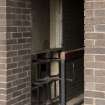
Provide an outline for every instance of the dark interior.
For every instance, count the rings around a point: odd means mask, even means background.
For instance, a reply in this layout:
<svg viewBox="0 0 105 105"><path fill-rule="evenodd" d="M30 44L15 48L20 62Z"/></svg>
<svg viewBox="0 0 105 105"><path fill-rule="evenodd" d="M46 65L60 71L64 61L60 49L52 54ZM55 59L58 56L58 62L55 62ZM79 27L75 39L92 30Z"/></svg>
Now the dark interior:
<svg viewBox="0 0 105 105"><path fill-rule="evenodd" d="M81 49L77 51L70 53L70 52L66 54L65 65L65 90L65 104L61 104L64 105L71 105L67 103L70 102L73 98L77 97L82 94L83 96L84 92L84 48L83 50L84 44L84 1L82 0L62 0L62 42L62 46L60 49L60 51L73 51L77 49ZM49 0L32 0L32 27L32 35L33 39L32 44L33 49L35 52L43 50L44 52L46 49L51 50L50 47L50 11ZM46 62L38 64L33 64L38 60L46 60L50 58L43 58L45 57L45 53L42 53L36 56L38 57L36 58L33 53L32 58L32 82L39 80L37 79L42 79L50 76L50 62ZM60 103L61 95L60 97L58 102L57 100L57 103L50 104L52 103L45 103L48 102L51 95L51 90L49 86L50 85L44 85L44 88L39 88L39 90L36 90L32 91L32 105L58 105L62 103ZM72 105L82 105L83 103L83 97L80 101ZM60 84L60 89L62 88ZM37 96L37 92L39 92L38 94ZM68 81L71 80L73 81ZM33 83L32 86L33 88Z"/></svg>
<svg viewBox="0 0 105 105"><path fill-rule="evenodd" d="M70 50L79 48L84 47L84 4L83 0L63 0L63 4L62 2L63 8L63 46L64 50Z"/></svg>
<svg viewBox="0 0 105 105"><path fill-rule="evenodd" d="M32 50L34 51L38 51L42 50L49 49L50 46L49 45L50 35L49 37L50 33L50 13L49 4L49 0L32 0L32 38L33 36L32 41Z"/></svg>

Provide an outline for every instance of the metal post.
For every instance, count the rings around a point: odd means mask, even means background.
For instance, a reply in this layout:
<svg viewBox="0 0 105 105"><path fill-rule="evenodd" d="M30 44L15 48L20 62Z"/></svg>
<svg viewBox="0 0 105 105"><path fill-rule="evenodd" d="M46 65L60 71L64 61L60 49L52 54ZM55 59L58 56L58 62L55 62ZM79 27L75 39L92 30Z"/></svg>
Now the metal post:
<svg viewBox="0 0 105 105"><path fill-rule="evenodd" d="M65 96L66 98L65 93L65 53L63 51L61 54L61 105L66 105L66 103Z"/></svg>

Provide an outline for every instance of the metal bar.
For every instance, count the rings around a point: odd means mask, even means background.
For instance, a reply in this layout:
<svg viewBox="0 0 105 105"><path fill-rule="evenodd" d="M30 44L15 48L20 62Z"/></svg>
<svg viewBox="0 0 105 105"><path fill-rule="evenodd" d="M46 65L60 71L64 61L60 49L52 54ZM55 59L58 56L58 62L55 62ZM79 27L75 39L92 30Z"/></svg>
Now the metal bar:
<svg viewBox="0 0 105 105"><path fill-rule="evenodd" d="M80 48L72 50L65 50L65 53L72 53L80 51L83 51L84 49L84 47Z"/></svg>
<svg viewBox="0 0 105 105"><path fill-rule="evenodd" d="M54 81L54 91L55 89L54 93L54 99L57 95L56 94L57 90L56 89L57 89L56 85L56 81Z"/></svg>
<svg viewBox="0 0 105 105"><path fill-rule="evenodd" d="M65 91L65 53L63 51L61 54L61 105L66 105L66 101L65 96L66 98Z"/></svg>

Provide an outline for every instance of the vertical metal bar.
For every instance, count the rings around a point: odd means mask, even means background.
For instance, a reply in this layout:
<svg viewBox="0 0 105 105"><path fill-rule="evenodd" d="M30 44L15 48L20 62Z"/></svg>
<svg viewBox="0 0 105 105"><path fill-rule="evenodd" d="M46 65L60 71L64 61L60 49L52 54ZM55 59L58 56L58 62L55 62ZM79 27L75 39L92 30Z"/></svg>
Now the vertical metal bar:
<svg viewBox="0 0 105 105"><path fill-rule="evenodd" d="M37 94L38 94L37 97L38 105L40 105L40 89L39 91L40 87L38 87Z"/></svg>
<svg viewBox="0 0 105 105"><path fill-rule="evenodd" d="M65 96L66 98L65 91L65 53L63 51L61 54L61 105L66 105L66 103Z"/></svg>
<svg viewBox="0 0 105 105"><path fill-rule="evenodd" d="M57 91L56 80L54 82L54 98L58 97L57 96Z"/></svg>

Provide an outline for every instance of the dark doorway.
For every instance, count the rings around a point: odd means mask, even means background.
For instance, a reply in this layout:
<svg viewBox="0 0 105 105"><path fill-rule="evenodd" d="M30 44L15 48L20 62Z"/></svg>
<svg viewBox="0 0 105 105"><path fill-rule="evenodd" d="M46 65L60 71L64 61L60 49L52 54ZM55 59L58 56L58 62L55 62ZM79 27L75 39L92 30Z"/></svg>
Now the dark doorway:
<svg viewBox="0 0 105 105"><path fill-rule="evenodd" d="M32 0L32 38L32 46L33 50L32 57L32 105L81 105L83 104L84 86L84 1L82 0ZM60 56L63 51L65 53L64 58L62 64L62 57ZM57 102L53 102L53 99L55 101ZM53 96L54 98L52 99Z"/></svg>

